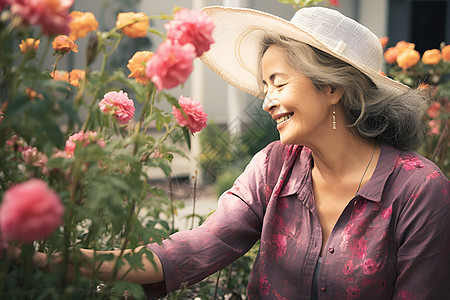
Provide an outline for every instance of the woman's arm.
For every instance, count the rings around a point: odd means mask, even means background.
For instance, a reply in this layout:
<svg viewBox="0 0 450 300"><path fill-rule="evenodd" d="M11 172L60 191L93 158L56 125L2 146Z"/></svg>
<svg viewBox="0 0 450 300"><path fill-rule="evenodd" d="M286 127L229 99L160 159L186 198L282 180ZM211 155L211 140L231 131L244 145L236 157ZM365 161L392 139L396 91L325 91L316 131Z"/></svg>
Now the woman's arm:
<svg viewBox="0 0 450 300"><path fill-rule="evenodd" d="M117 279L123 280L139 284L144 284L155 283L164 281L164 275L160 259L149 249L147 253L151 253L152 257L150 259L146 254L142 254L142 269L131 269L130 265L127 260L123 258L126 255L136 255L145 246L141 246L133 250L128 248L121 254L121 250L101 251L96 251L89 249L80 249L82 260L86 262L86 266L79 266L78 271L86 277L90 277L93 270L98 268L98 279L105 281L111 281ZM63 263L63 259L60 253L53 254L50 260L47 253L39 252L35 252L33 258L33 265L45 271L52 272L56 265ZM94 268L88 265L95 256L107 255L112 253L115 257L111 260L103 261ZM16 247L9 247L8 254L15 262L20 263L20 259L22 250ZM74 264L70 262L68 268L68 277L73 278L76 272ZM120 256L123 262L115 274L114 267L117 261Z"/></svg>
<svg viewBox="0 0 450 300"><path fill-rule="evenodd" d="M81 253L85 259L92 259L94 255L101 256L99 255L113 254L115 258L113 260L103 261L99 267L98 279L105 281L110 281L115 279L119 279L139 284L146 284L164 281L164 276L161 262L157 255L155 255L150 249L149 251L152 255L151 259L145 254L142 255L142 259L143 269L130 269L130 265L126 259L123 259L123 263L119 268L114 277L114 267L119 256L123 257L128 254L133 255L138 255L136 253L146 246L141 246L133 250L131 249L127 249L121 254L121 250L103 251L94 251L90 249L80 249ZM83 275L87 276L91 275L92 268L82 268Z"/></svg>

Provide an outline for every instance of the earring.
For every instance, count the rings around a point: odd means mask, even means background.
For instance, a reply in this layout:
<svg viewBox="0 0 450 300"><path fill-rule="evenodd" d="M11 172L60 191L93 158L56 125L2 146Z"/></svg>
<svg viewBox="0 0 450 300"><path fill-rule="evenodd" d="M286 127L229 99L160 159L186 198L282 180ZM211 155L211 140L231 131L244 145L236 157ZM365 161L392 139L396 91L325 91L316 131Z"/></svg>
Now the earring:
<svg viewBox="0 0 450 300"><path fill-rule="evenodd" d="M332 118L332 129L335 130L336 130L336 116L335 105L333 105Z"/></svg>

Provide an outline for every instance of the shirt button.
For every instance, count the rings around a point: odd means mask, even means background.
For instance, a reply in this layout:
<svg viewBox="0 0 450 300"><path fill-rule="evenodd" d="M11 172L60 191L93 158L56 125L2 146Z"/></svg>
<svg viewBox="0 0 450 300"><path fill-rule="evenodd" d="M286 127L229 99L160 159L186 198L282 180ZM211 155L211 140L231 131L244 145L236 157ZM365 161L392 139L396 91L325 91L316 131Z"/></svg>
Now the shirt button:
<svg viewBox="0 0 450 300"><path fill-rule="evenodd" d="M329 253L333 254L335 250L335 249L331 247L330 249L329 247Z"/></svg>
<svg viewBox="0 0 450 300"><path fill-rule="evenodd" d="M322 287L321 290L321 292L326 292L326 287Z"/></svg>

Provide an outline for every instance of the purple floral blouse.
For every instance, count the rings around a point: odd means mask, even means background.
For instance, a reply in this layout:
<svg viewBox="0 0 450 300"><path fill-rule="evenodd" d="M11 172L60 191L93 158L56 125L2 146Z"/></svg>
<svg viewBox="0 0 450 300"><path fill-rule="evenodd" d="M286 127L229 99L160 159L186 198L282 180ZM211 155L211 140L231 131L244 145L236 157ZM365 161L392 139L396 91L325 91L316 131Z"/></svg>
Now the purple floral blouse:
<svg viewBox="0 0 450 300"><path fill-rule="evenodd" d="M338 220L330 236L323 254L318 283L318 299L450 299L450 220L449 181L433 163L413 152L405 152L383 145L376 169L371 179L349 203ZM321 249L322 235L314 200L311 178L312 155L310 149L295 145L284 145L276 141L257 154L230 190L221 195L217 209L200 227L193 230L176 233L159 245L150 243L149 248L156 253L162 262L165 278L165 292L170 292L184 285L191 285L223 268L244 254L260 239L261 243L247 290L248 299L310 299L314 271ZM148 285L150 294L157 292Z"/></svg>

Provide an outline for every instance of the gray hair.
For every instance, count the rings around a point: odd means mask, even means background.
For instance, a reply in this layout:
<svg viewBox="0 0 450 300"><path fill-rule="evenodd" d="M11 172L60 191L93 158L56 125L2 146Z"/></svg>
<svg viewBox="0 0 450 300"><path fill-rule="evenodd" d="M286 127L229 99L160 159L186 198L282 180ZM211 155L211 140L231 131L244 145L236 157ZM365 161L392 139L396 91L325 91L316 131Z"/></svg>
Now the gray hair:
<svg viewBox="0 0 450 300"><path fill-rule="evenodd" d="M306 44L278 35L267 34L262 42L259 60L258 82L262 91L262 79L261 60L266 50L272 45L281 46L285 51L285 58L290 65L304 75L311 79L313 84L318 91L323 91L325 87L329 86L342 88L344 92L340 101L343 107L345 123L353 132L357 132L361 137L369 140L388 144L403 150L411 150L416 149L422 144L425 137L426 129L423 118L429 98L425 92L413 89L401 95L395 95L378 89L371 79L353 66L337 58Z"/></svg>

